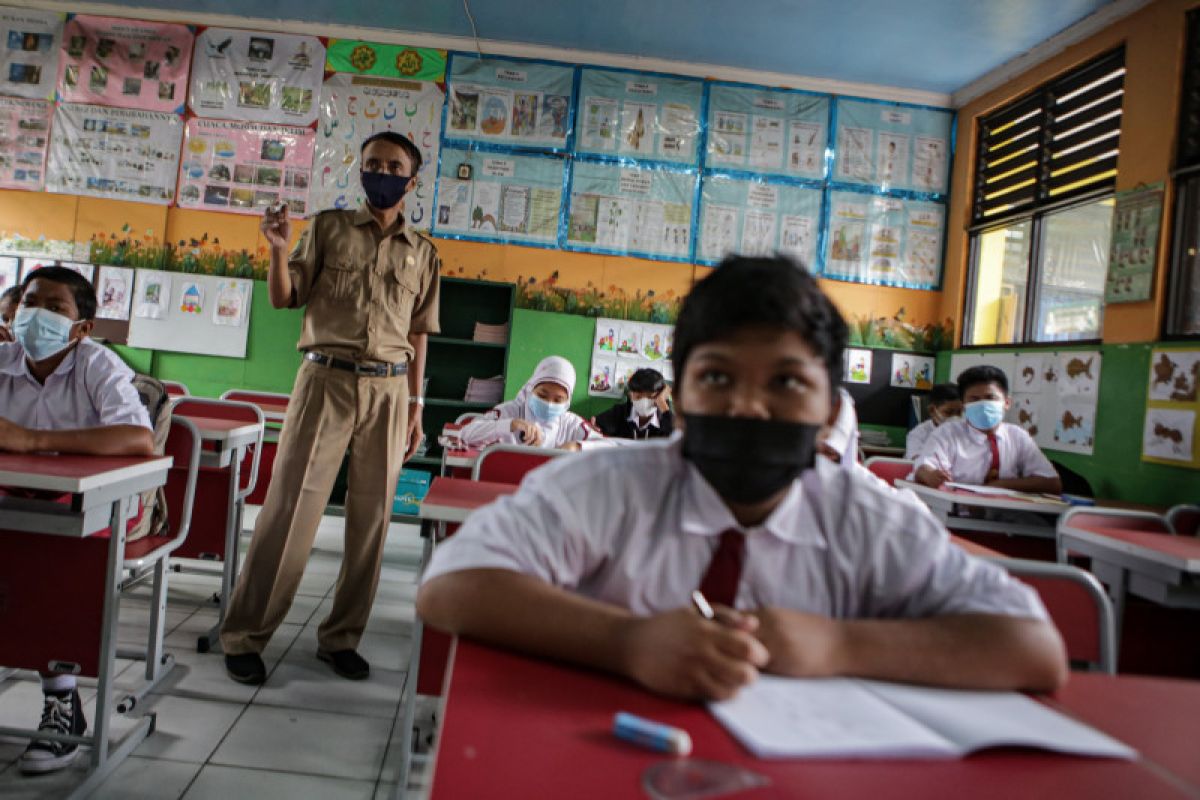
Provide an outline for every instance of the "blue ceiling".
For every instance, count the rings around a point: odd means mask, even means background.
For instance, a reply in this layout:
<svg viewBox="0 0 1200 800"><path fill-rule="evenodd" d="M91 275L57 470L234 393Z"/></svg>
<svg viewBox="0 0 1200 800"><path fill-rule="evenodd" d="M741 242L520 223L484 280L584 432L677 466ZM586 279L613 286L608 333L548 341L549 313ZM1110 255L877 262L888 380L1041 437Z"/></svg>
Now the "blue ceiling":
<svg viewBox="0 0 1200 800"><path fill-rule="evenodd" d="M480 38L710 64L950 94L1106 5L1110 0L606 0L470 0ZM459 0L141 0L133 6L297 20L470 37L471 27Z"/></svg>

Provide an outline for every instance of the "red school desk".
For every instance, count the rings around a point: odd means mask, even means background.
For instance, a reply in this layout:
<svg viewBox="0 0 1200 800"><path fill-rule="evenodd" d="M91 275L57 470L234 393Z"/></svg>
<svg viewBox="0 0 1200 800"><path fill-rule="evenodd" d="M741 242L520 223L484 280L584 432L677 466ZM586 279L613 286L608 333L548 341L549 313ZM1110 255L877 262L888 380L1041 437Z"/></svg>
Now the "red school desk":
<svg viewBox="0 0 1200 800"><path fill-rule="evenodd" d="M579 800L646 797L640 785L643 771L666 757L617 740L610 735L613 713L624 710L688 730L694 742L693 757L738 765L769 777L772 785L727 796L750 798L959 798L1010 800L1014 798L1186 798L1200 794L1200 785L1183 749L1200 739L1200 683L1073 673L1067 689L1050 699L1050 703L1125 741L1143 753L1139 761L1092 759L1027 750L995 750L953 760L759 760L742 748L702 706L661 698L618 678L493 649L460 639L453 652L431 792L433 800L486 797L568 797ZM1120 699L1119 710L1092 714L1095 705ZM1165 714L1172 715L1169 726L1156 723Z"/></svg>

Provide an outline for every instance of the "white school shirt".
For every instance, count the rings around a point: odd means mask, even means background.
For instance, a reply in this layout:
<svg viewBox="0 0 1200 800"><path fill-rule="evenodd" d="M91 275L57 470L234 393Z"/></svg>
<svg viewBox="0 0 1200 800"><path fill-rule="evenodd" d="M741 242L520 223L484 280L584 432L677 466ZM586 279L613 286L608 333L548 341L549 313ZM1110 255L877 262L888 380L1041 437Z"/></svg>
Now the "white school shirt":
<svg viewBox="0 0 1200 800"><path fill-rule="evenodd" d="M930 419L919 424L909 431L906 438L906 446L904 458L910 460L915 460L921 453L923 446L930 436L938 426Z"/></svg>
<svg viewBox="0 0 1200 800"><path fill-rule="evenodd" d="M548 424L532 418L525 403L514 401L502 403L481 417L473 419L459 431L459 437L465 447L478 448L497 443L508 444L524 444L517 433L511 430L511 423L514 418L532 422L542 430L543 436L540 448L556 449L572 442L580 442L582 447L593 446L606 441L604 435L578 415L567 411Z"/></svg>
<svg viewBox="0 0 1200 800"><path fill-rule="evenodd" d="M922 466L945 470L952 476L953 481L970 484L983 484L991 465L992 455L987 435L968 424L964 418L944 422L930 435L916 461L912 475ZM1057 477L1057 472L1029 434L1021 427L1008 423L1001 423L996 432L999 455L999 479L1030 477Z"/></svg>
<svg viewBox="0 0 1200 800"><path fill-rule="evenodd" d="M133 425L151 428L148 415L131 380L135 374L115 353L88 337L79 341L54 372L41 384L29 373L24 349L17 343L0 343L0 416L18 425L39 430L75 429L119 425Z"/></svg>
<svg viewBox="0 0 1200 800"><path fill-rule="evenodd" d="M793 484L781 503L762 525L742 529L717 493L682 456L680 439L659 440L632 447L614 448L553 461L528 475L517 493L473 513L455 535L437 549L423 580L466 569L497 568L525 573L562 588L645 615L688 606L691 592L700 586L723 531L735 527L748 535L744 567L735 604L738 608L780 607L840 618L898 618L960 613L989 613L1046 619L1037 595L996 566L970 556L951 542L947 532L922 503L906 502L881 483L823 460ZM816 486L821 496L814 503L804 485Z"/></svg>

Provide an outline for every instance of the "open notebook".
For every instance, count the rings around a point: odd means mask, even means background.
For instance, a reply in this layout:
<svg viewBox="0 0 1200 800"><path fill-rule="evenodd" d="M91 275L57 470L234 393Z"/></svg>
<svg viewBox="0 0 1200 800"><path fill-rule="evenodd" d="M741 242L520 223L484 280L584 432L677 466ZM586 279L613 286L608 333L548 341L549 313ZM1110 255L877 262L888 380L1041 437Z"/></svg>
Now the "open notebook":
<svg viewBox="0 0 1200 800"><path fill-rule="evenodd" d="M763 758L955 758L984 748L1006 746L1030 747L1080 755L1134 759L1136 751L1019 693L960 691L851 679L793 679L763 676L731 700L710 704L711 713L750 751Z"/></svg>

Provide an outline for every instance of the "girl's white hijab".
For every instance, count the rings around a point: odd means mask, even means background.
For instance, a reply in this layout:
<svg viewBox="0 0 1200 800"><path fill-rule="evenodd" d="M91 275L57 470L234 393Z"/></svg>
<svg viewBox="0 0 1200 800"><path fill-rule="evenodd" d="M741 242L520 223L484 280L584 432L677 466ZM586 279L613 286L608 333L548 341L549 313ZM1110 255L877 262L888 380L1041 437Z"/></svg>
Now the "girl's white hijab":
<svg viewBox="0 0 1200 800"><path fill-rule="evenodd" d="M573 393L576 380L576 373L574 367L567 359L557 356L550 356L542 360L536 367L532 376L521 389L515 399L523 406L532 394L535 387L546 382L553 383L565 389L569 398Z"/></svg>

